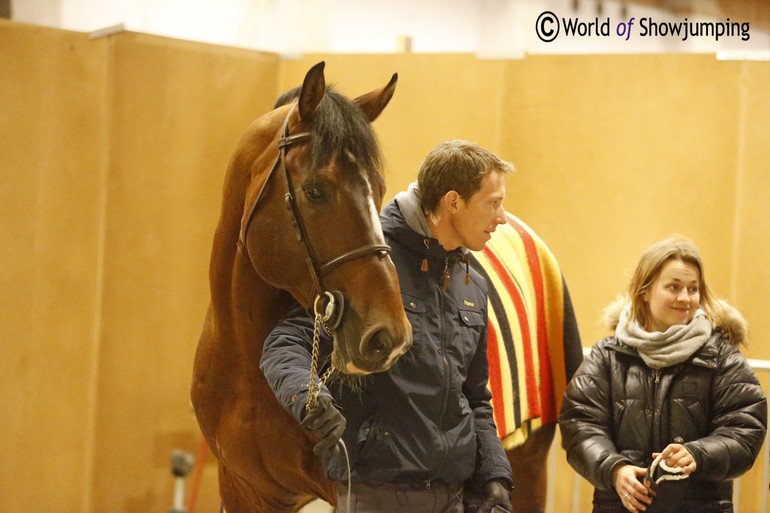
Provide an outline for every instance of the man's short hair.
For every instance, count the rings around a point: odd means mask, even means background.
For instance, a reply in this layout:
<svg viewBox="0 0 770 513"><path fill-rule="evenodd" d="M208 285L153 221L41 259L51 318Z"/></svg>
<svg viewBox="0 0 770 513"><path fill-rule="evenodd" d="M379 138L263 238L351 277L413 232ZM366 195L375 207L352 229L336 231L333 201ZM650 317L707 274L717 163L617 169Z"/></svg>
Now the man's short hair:
<svg viewBox="0 0 770 513"><path fill-rule="evenodd" d="M426 156L418 172L418 186L420 191L422 208L427 213L435 212L442 198L451 190L456 191L465 202L469 201L472 196L480 190L483 177L490 172L498 172L505 175L510 174L515 170L512 164L502 160L491 152L474 143L462 140L450 140L439 145Z"/></svg>

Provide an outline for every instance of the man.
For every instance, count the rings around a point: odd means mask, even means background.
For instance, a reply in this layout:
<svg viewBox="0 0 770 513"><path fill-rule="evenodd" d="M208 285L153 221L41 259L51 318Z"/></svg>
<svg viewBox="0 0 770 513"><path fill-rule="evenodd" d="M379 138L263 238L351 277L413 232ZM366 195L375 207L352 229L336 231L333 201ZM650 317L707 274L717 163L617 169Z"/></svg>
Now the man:
<svg viewBox="0 0 770 513"><path fill-rule="evenodd" d="M334 446L341 436L349 453L352 508L356 513L385 512L414 513L463 511L463 487L481 498L477 512L487 513L497 506L510 510L511 469L495 428L487 383L487 283L468 263L467 251L483 249L498 225L506 223L503 201L505 194L505 178L514 168L477 144L456 140L442 143L428 154L419 171L417 182L396 196L381 212L382 227L398 273L405 310L413 328L413 347L387 371L363 378L358 390L344 384L322 390L315 407L306 414L307 388L295 385L307 381L314 322L302 308L292 311L266 340L260 367L279 400L304 428L315 432L321 440L314 450L321 455L327 477L338 482L338 511L346 511L348 469L345 456ZM331 351L331 340L323 334L319 361L324 361Z"/></svg>

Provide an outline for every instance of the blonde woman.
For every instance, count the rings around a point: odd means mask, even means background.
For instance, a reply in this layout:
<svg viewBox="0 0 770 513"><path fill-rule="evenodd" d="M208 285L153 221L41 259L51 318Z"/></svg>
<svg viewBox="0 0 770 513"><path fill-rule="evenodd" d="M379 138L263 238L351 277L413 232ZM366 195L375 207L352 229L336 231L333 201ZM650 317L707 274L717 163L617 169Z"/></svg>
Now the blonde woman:
<svg viewBox="0 0 770 513"><path fill-rule="evenodd" d="M751 467L764 440L767 422L766 398L753 372L738 348L747 336L746 322L738 311L713 296L705 280L703 264L697 248L685 237L675 236L656 243L643 253L628 288L627 295L607 308L607 321L614 334L596 343L566 389L559 422L566 456L573 468L594 485L594 513L649 511L689 513L732 512L732 481ZM644 477L649 467L666 477L657 484L655 475ZM649 490L674 491L677 493L653 493Z"/></svg>

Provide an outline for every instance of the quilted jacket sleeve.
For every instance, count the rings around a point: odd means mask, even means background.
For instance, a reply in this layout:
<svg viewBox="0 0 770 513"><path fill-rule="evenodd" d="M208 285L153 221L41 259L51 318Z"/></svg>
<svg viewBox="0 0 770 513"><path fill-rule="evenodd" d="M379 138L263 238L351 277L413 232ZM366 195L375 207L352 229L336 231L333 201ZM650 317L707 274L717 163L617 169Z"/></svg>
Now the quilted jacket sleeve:
<svg viewBox="0 0 770 513"><path fill-rule="evenodd" d="M724 342L720 346L720 352L717 363L717 372L712 383L711 412L711 431L709 436L684 444L695 459L697 465L696 472L701 479L716 481L730 480L738 477L750 469L759 453L765 436L767 425L767 407L765 395L753 371L737 347Z"/></svg>
<svg viewBox="0 0 770 513"><path fill-rule="evenodd" d="M288 313L274 329L265 341L260 364L260 368L281 405L298 421L302 419L307 398L313 335L313 320L303 308L299 307ZM322 335L319 361L326 361L325 356L331 352L331 341ZM327 388L323 384L320 394L331 397Z"/></svg>
<svg viewBox="0 0 770 513"><path fill-rule="evenodd" d="M562 445L566 452L568 461L573 468L597 488L605 490L612 489L612 468L621 463L631 462L619 453L612 439L610 430L613 424L610 374L611 368L609 351L604 348L607 339L596 344L589 355L580 366L568 385L560 413L559 424L562 437Z"/></svg>
<svg viewBox="0 0 770 513"><path fill-rule="evenodd" d="M489 371L487 356L487 330L486 325L481 334L476 352L470 365L467 378L463 386L463 392L469 402L474 414L476 430L477 448L476 467L473 478L473 484L479 494L487 482L493 479L500 479L506 482L509 488L512 486L512 472L500 438L498 437L491 404L491 394L487 386Z"/></svg>

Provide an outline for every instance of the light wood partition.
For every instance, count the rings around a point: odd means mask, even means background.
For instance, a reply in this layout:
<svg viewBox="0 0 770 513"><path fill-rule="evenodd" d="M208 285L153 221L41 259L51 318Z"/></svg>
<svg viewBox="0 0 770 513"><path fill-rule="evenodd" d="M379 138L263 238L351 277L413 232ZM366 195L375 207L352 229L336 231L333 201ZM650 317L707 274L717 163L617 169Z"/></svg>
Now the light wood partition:
<svg viewBox="0 0 770 513"><path fill-rule="evenodd" d="M106 146L106 41L92 42L85 35L26 26L0 21L0 177L0 302L0 440L0 510L10 512L40 509L75 513L90 510L89 492L93 469L97 392L96 381L100 344L101 278L102 218L107 167Z"/></svg>
<svg viewBox="0 0 770 513"><path fill-rule="evenodd" d="M4 299L0 369L0 435L4 440L0 469L0 511L45 510L63 512L163 511L171 507L174 490L169 461L173 448L196 452L201 440L188 398L193 355L208 302L208 255L219 210L222 181L233 146L250 122L271 108L277 88L278 56L130 33L92 40L86 35L0 21L0 116L2 192L2 295ZM214 464L207 463L199 505L202 511L219 511Z"/></svg>
<svg viewBox="0 0 770 513"><path fill-rule="evenodd" d="M97 389L98 393L94 466L101 470L94 475L93 499L96 511L106 511L116 503L125 511L156 511L171 505L170 452L175 447L194 452L200 440L189 399L193 355L208 304L208 258L219 210L224 172L236 141L251 121L272 107L276 85L278 58L274 55L184 42L125 32L110 39L109 155L110 159L105 216L103 308ZM207 494L209 511L217 509L216 495ZM215 484L213 463L208 468L207 483Z"/></svg>

